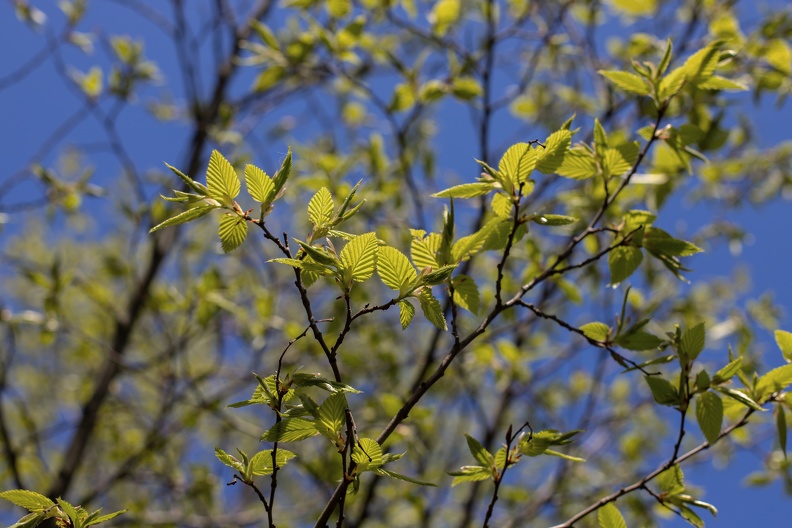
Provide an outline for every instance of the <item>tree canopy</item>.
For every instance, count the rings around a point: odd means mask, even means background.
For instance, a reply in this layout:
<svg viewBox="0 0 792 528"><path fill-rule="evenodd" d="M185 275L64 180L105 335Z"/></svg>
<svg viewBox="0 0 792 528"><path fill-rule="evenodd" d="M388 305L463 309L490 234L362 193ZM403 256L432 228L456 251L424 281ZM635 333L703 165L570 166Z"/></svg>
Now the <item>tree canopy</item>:
<svg viewBox="0 0 792 528"><path fill-rule="evenodd" d="M746 274L735 267L724 277L696 274L697 254L727 248L750 256L750 229L733 220L746 205L763 211L792 191L792 145L757 127L757 105L772 98L783 109L792 86L792 12L733 0L383 1L61 1L57 7L16 0L17 35L26 44L0 75L0 94L20 122L18 152L0 187L0 340L0 497L20 507L0 519L16 526L173 526L657 526L670 517L701 527L720 507L686 472L696 462L715 460L729 468L742 451L760 454L748 483L792 485L787 449L787 413L792 411L792 334L782 328L782 305L748 288ZM36 123L36 145L25 143L29 123Z"/></svg>

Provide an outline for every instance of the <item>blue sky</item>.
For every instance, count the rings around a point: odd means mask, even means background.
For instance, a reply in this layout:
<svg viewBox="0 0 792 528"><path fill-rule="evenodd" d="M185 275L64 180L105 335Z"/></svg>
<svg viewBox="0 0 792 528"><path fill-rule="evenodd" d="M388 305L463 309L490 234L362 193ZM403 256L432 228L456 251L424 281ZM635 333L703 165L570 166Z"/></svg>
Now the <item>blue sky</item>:
<svg viewBox="0 0 792 528"><path fill-rule="evenodd" d="M738 255L733 255L722 244L694 258L691 265L696 271L688 276L694 282L727 276L738 266L746 269L751 278L751 288L746 297L755 297L769 291L784 309L780 327L792 331L792 287L787 264L792 256L792 241L786 227L792 219L789 202L780 198L758 209L747 207L729 213L729 220L742 226L752 234L753 242ZM0 91L0 103L4 117L0 126L0 157L3 161L2 181L26 166L52 131L77 111L80 99L64 87L51 62L47 61L19 82ZM766 488L747 488L741 484L742 478L761 464L754 454L741 452L727 469L716 469L708 462L698 464L685 471L688 481L706 488L704 499L715 504L721 512L718 520L707 525L715 526L778 525L792 512L792 502L777 482ZM184 156L189 130L179 122L163 125L142 109L144 104L161 90L156 86L143 91L134 109L122 113L119 123L120 136L139 168L162 167L163 160L178 166ZM117 19L118 9L104 2L91 2L88 27L110 34L124 34L146 40L146 55L157 61L175 99L180 99L183 91L171 42L135 15ZM461 175L471 173L471 162L477 151L469 131L469 117L447 104L438 115L444 133L438 140L438 168ZM16 70L45 47L45 33L37 33L15 19L8 2L0 11L0 80ZM792 139L792 103L778 108L770 98L765 98L751 110L761 147ZM690 233L718 213L710 207L693 206L682 198L666 216L685 219L683 224L668 227L685 229ZM71 132L69 140L90 146L104 136L94 117L89 116ZM96 182L100 184L115 177L118 167L110 153L100 151L89 160L97 169ZM98 61L106 63L105 52L98 48L91 56L74 49L67 51L66 62L84 71ZM782 364L769 331L759 337L770 366ZM51 2L38 2L50 17L50 26L61 27L63 17ZM0 234L0 243L19 228L16 217L12 214ZM39 187L25 182L10 195L23 199ZM271 145L271 160L279 158L287 146L278 143ZM251 82L253 73L243 73L238 85L243 88ZM44 165L52 165L56 159L51 155L44 160ZM681 521L671 519L667 526L682 526ZM778 7L783 2L770 2Z"/></svg>

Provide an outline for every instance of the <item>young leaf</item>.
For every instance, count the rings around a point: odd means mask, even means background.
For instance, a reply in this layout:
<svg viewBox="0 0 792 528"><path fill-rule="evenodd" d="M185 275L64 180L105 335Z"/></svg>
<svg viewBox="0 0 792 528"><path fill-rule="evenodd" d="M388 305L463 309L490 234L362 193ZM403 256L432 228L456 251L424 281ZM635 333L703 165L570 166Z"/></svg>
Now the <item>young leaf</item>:
<svg viewBox="0 0 792 528"><path fill-rule="evenodd" d="M217 150L213 150L209 162L207 170L207 183L209 195L218 200L226 205L233 205L233 199L238 195L240 189L240 182L237 174L233 166Z"/></svg>
<svg viewBox="0 0 792 528"><path fill-rule="evenodd" d="M448 474L455 477L452 482L452 487L464 482L472 482L486 480L492 478L492 469L487 467L479 466L462 466L458 472L449 472Z"/></svg>
<svg viewBox="0 0 792 528"><path fill-rule="evenodd" d="M792 383L792 364L788 364L774 369L760 377L756 386L756 394L761 399L773 393L784 389Z"/></svg>
<svg viewBox="0 0 792 528"><path fill-rule="evenodd" d="M292 154L290 146L282 163L279 169L273 177L274 188L270 192L266 202L272 202L279 196L291 172L292 164Z"/></svg>
<svg viewBox="0 0 792 528"><path fill-rule="evenodd" d="M743 392L729 387L715 386L712 388L732 398L748 407L758 411L765 411L765 409L755 402L753 399Z"/></svg>
<svg viewBox="0 0 792 528"><path fill-rule="evenodd" d="M327 266L340 267L340 263L335 257L324 250L295 239L308 256L317 263Z"/></svg>
<svg viewBox="0 0 792 528"><path fill-rule="evenodd" d="M788 362L792 362L792 333L786 331L780 330L776 330L774 334L776 342L784 357Z"/></svg>
<svg viewBox="0 0 792 528"><path fill-rule="evenodd" d="M721 429L723 418L723 403L720 398L713 392L708 391L698 395L696 403L696 418L701 429L708 442L712 444L717 440Z"/></svg>
<svg viewBox="0 0 792 528"><path fill-rule="evenodd" d="M705 330L704 323L699 323L699 324L683 332L680 342L679 353L687 362L692 362L696 359L703 349L705 344Z"/></svg>
<svg viewBox="0 0 792 528"><path fill-rule="evenodd" d="M598 514L598 522L599 528L628 528L621 513L615 505L614 503L608 503L599 509Z"/></svg>
<svg viewBox="0 0 792 528"><path fill-rule="evenodd" d="M252 475L270 475L273 471L273 450L265 450L257 453L252 456L249 463ZM275 457L279 468L283 467L290 460L296 457L295 453L278 447Z"/></svg>
<svg viewBox="0 0 792 528"><path fill-rule="evenodd" d="M402 330L406 329L409 325L415 314L415 308L407 299L403 299L398 302L399 310L399 317Z"/></svg>
<svg viewBox="0 0 792 528"><path fill-rule="evenodd" d="M431 195L432 197L439 198L471 198L487 194L495 188L495 184L488 182L478 182L472 183L463 184L449 188Z"/></svg>
<svg viewBox="0 0 792 528"><path fill-rule="evenodd" d="M644 79L634 74L628 72L612 70L599 70L598 73L606 78L623 90L632 93L640 95L648 95L650 92L650 87Z"/></svg>
<svg viewBox="0 0 792 528"><path fill-rule="evenodd" d="M215 454L218 459L224 464L240 472L244 472L244 466L241 461L240 461L233 456L227 453L223 450L215 446Z"/></svg>
<svg viewBox="0 0 792 528"><path fill-rule="evenodd" d="M323 425L332 432L338 433L342 430L346 422L346 412L348 405L345 397L343 393L336 393L329 396L319 407L318 413L318 418Z"/></svg>
<svg viewBox="0 0 792 528"><path fill-rule="evenodd" d="M375 270L379 245L375 234L372 232L357 236L347 243L341 252L340 257L344 274L353 281L358 282L362 282L370 278Z"/></svg>
<svg viewBox="0 0 792 528"><path fill-rule="evenodd" d="M553 174L562 164L570 147L571 139L571 133L569 129L562 129L552 133L547 139L545 143L545 147L535 151L537 154L538 160L536 164L536 169L542 173L547 174Z"/></svg>
<svg viewBox="0 0 792 528"><path fill-rule="evenodd" d="M428 267L436 268L439 267L438 263L436 259L436 254L439 248L441 239L440 234L433 233L424 238L413 238L411 245L411 253L412 261L418 269L424 269Z"/></svg>
<svg viewBox="0 0 792 528"><path fill-rule="evenodd" d="M484 467L493 467L495 462L493 455L476 439L466 433L465 434L468 447L470 452L477 461Z"/></svg>
<svg viewBox="0 0 792 528"><path fill-rule="evenodd" d="M150 229L149 233L152 233L160 229L185 223L201 217L207 214L212 210L217 208L217 206L211 205L199 205L181 213L179 215L170 218Z"/></svg>
<svg viewBox="0 0 792 528"><path fill-rule="evenodd" d="M278 442L290 442L303 440L312 436L319 434L314 424L310 421L300 418L286 418L275 424L261 436L261 441Z"/></svg>
<svg viewBox="0 0 792 528"><path fill-rule="evenodd" d="M285 264L295 268L301 269L322 275L328 274L332 270L329 268L321 264L305 259L302 260L290 258L275 258L267 261L268 262Z"/></svg>
<svg viewBox="0 0 792 528"><path fill-rule="evenodd" d="M618 345L629 350L640 351L657 349L663 342L663 340L654 335L642 330L638 330L633 332L629 332L619 337L615 342Z"/></svg>
<svg viewBox="0 0 792 528"><path fill-rule="evenodd" d="M643 256L641 249L629 246L620 246L610 252L608 260L611 276L611 284L618 284L630 277L639 266L642 260Z"/></svg>
<svg viewBox="0 0 792 528"><path fill-rule="evenodd" d="M293 386L300 387L316 387L331 393L351 393L358 394L362 392L346 384L327 379L318 374L302 373L296 373L291 376ZM270 377L274 380L274 376Z"/></svg>
<svg viewBox="0 0 792 528"><path fill-rule="evenodd" d="M208 189L202 184L193 180L193 179L186 175L176 168L166 163L164 164L181 179L187 186L200 195L204 196L208 196Z"/></svg>
<svg viewBox="0 0 792 528"><path fill-rule="evenodd" d="M584 334L588 338L596 341L605 342L607 341L610 335L611 329L608 325L600 322L592 322L581 326L580 329Z"/></svg>
<svg viewBox="0 0 792 528"><path fill-rule="evenodd" d="M334 200L328 189L323 186L311 199L308 205L308 215L312 224L317 227L327 224L332 219L335 208Z"/></svg>
<svg viewBox="0 0 792 528"><path fill-rule="evenodd" d="M382 246L378 248L377 271L383 283L391 289L398 291L400 296L408 292L409 287L414 283L417 278L416 271L405 255L395 248L387 246Z"/></svg>
<svg viewBox="0 0 792 528"><path fill-rule="evenodd" d="M564 177L579 180L590 178L596 175L599 171L597 163L594 158L592 153L584 147L574 147L567 152L562 163L556 171L557 174Z"/></svg>
<svg viewBox="0 0 792 528"><path fill-rule="evenodd" d="M716 385L727 382L733 378L741 368L743 359L741 355L734 360L730 362L725 366L716 372L712 379L712 384Z"/></svg>
<svg viewBox="0 0 792 528"><path fill-rule="evenodd" d="M574 217L557 214L543 214L545 215L540 215L533 218L532 221L540 225L555 226L560 226L569 225L574 223L578 221L578 219Z"/></svg>
<svg viewBox="0 0 792 528"><path fill-rule="evenodd" d="M236 214L231 213L227 213L220 217L219 228L219 234L223 251L227 253L239 247L244 241L248 232L248 228L247 221L242 217Z"/></svg>
<svg viewBox="0 0 792 528"><path fill-rule="evenodd" d="M422 311L427 320L428 320L438 328L445 331L447 327L440 303L432 294L428 288L424 288L420 293L418 297Z"/></svg>
<svg viewBox="0 0 792 528"><path fill-rule="evenodd" d="M92 519L84 524L85 528L106 522L115 518L129 511L125 509L122 510L99 516Z"/></svg>
<svg viewBox="0 0 792 528"><path fill-rule="evenodd" d="M464 309L476 315L478 314L480 301L479 292L475 281L470 277L466 275L459 275L454 278L452 282L454 290L453 298L453 302Z"/></svg>
<svg viewBox="0 0 792 528"><path fill-rule="evenodd" d="M526 182L536 166L538 158L538 151L532 147L529 143L518 143L508 148L501 159L498 168L499 172L517 188L520 184Z"/></svg>
<svg viewBox="0 0 792 528"><path fill-rule="evenodd" d="M683 492L685 490L683 473L679 465L675 464L660 474L657 478L657 484L663 493L667 495L676 495Z"/></svg>
<svg viewBox="0 0 792 528"><path fill-rule="evenodd" d="M380 445L374 440L369 438L360 438L359 444L355 446L352 453L352 458L358 465L358 473L368 470L379 468L382 464L382 453Z"/></svg>
<svg viewBox="0 0 792 528"><path fill-rule="evenodd" d="M4 499L16 505L26 509L32 512L47 509L53 506L54 502L45 496L35 492L21 489L17 489L0 492L0 498Z"/></svg>
<svg viewBox="0 0 792 528"><path fill-rule="evenodd" d="M246 184L248 192L253 199L260 203L266 202L271 193L274 188L274 184L269 176L262 170L255 166L249 164L245 166L245 173Z"/></svg>
<svg viewBox="0 0 792 528"><path fill-rule="evenodd" d="M414 478L381 468L376 468L372 470L375 474L392 478L423 486L437 487L437 485L433 483L419 480Z"/></svg>
<svg viewBox="0 0 792 528"><path fill-rule="evenodd" d="M644 376L644 377L656 402L662 405L672 406L679 403L679 395L676 388L667 380L658 376Z"/></svg>

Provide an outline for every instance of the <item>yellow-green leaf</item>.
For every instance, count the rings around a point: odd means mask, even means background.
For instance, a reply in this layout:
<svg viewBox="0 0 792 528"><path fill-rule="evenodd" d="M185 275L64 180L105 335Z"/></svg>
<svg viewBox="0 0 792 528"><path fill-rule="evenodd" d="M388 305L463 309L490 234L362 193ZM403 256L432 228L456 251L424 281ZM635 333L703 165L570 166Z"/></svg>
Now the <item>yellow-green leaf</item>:
<svg viewBox="0 0 792 528"><path fill-rule="evenodd" d="M244 241L247 235L248 229L247 221L242 217L236 214L228 213L221 216L219 226L219 233L222 248L225 253L232 251L241 245Z"/></svg>
<svg viewBox="0 0 792 528"><path fill-rule="evenodd" d="M499 164L498 171L508 179L515 187L526 181L536 166L538 158L537 150L527 143L517 143L509 148L502 157Z"/></svg>
<svg viewBox="0 0 792 528"><path fill-rule="evenodd" d="M640 95L645 95L649 94L650 87L645 80L637 75L628 72L612 70L599 70L598 73L606 78L623 90L632 93Z"/></svg>
<svg viewBox="0 0 792 528"><path fill-rule="evenodd" d="M708 391L698 395L696 403L696 418L701 429L708 442L712 444L717 440L721 429L723 418L723 403L720 398L713 392Z"/></svg>
<svg viewBox="0 0 792 528"><path fill-rule="evenodd" d="M227 159L220 154L217 150L213 150L209 162L207 170L207 184L210 196L214 197L222 202L226 205L232 205L233 200L238 194L240 190L240 182L236 171Z"/></svg>
<svg viewBox="0 0 792 528"><path fill-rule="evenodd" d="M399 291L400 295L404 294L415 281L417 277L416 271L405 255L395 248L387 246L381 246L379 250L377 261L377 272L385 285L394 290Z"/></svg>
<svg viewBox="0 0 792 528"><path fill-rule="evenodd" d="M371 277L375 270L377 259L378 247L378 242L375 234L371 232L354 237L342 250L340 256L344 272L352 281L361 282L366 280Z"/></svg>
<svg viewBox="0 0 792 528"><path fill-rule="evenodd" d="M316 228L326 224L332 219L335 208L334 200L328 189L323 186L311 199L308 205L308 215L311 222Z"/></svg>
<svg viewBox="0 0 792 528"><path fill-rule="evenodd" d="M273 189L274 185L270 177L262 170L255 166L248 164L245 168L245 176L248 192L255 201L262 203L266 201L269 194Z"/></svg>
<svg viewBox="0 0 792 528"><path fill-rule="evenodd" d="M599 509L598 514L598 522L599 528L628 528L621 513L613 503L608 503Z"/></svg>

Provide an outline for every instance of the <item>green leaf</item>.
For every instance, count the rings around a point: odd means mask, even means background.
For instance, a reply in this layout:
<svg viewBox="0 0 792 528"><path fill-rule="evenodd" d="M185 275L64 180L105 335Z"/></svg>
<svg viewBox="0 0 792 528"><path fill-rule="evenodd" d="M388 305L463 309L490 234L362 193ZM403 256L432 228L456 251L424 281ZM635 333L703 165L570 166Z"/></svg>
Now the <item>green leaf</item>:
<svg viewBox="0 0 792 528"><path fill-rule="evenodd" d="M349 14L352 9L352 0L327 0L327 10L330 15L335 18L342 18Z"/></svg>
<svg viewBox="0 0 792 528"><path fill-rule="evenodd" d="M412 261L418 269L424 269L428 267L437 268L439 266L435 256L440 246L441 238L439 234L433 233L424 238L414 238L411 242L411 253Z"/></svg>
<svg viewBox="0 0 792 528"><path fill-rule="evenodd" d="M731 80L717 75L714 75L707 80L698 84L698 88L702 89L711 90L743 91L749 90L748 86L743 83Z"/></svg>
<svg viewBox="0 0 792 528"><path fill-rule="evenodd" d="M348 405L344 393L336 393L329 396L319 407L319 413L318 418L323 425L331 431L338 433L342 430L346 422L346 412Z"/></svg>
<svg viewBox="0 0 792 528"><path fill-rule="evenodd" d="M292 155L291 148L289 148L280 168L274 175L273 180L274 188L271 190L266 202L271 202L279 197L284 187L285 183L288 179L291 173L292 163Z"/></svg>
<svg viewBox="0 0 792 528"><path fill-rule="evenodd" d="M661 229L654 227L648 227L643 238L643 246L647 249L657 253L674 256L689 256L703 251L702 249L689 242L677 239Z"/></svg>
<svg viewBox="0 0 792 528"><path fill-rule="evenodd" d="M353 281L358 282L362 282L370 278L373 274L375 270L379 246L375 233L369 232L355 237L349 242L345 246L341 252L340 257L344 274Z"/></svg>
<svg viewBox="0 0 792 528"><path fill-rule="evenodd" d="M440 303L432 294L428 288L424 288L418 296L421 309L425 317L440 330L446 330L447 327Z"/></svg>
<svg viewBox="0 0 792 528"><path fill-rule="evenodd" d="M550 449L545 449L544 454L561 458L569 461L576 462L585 462L586 460L580 457L577 457L563 453Z"/></svg>
<svg viewBox="0 0 792 528"><path fill-rule="evenodd" d="M435 34L439 36L444 36L451 27L456 23L460 16L461 12L461 0L438 0L435 4L430 16Z"/></svg>
<svg viewBox="0 0 792 528"><path fill-rule="evenodd" d="M511 182L514 187L518 187L522 183L526 182L536 166L538 158L538 151L532 147L529 143L517 143L509 148L504 154L501 159L498 167L498 171Z"/></svg>
<svg viewBox="0 0 792 528"><path fill-rule="evenodd" d="M449 472L448 474L455 477L452 482L452 487L465 482L472 482L486 480L492 478L492 469L487 467L477 466L462 466L458 472Z"/></svg>
<svg viewBox="0 0 792 528"><path fill-rule="evenodd" d="M74 525L79 526L80 516L77 509L71 504L61 498L57 498L57 503L60 508L72 521Z"/></svg>
<svg viewBox="0 0 792 528"><path fill-rule="evenodd" d="M86 523L84 526L86 527L96 525L113 519L129 511L125 509L100 516L99 516Z"/></svg>
<svg viewBox="0 0 792 528"><path fill-rule="evenodd" d="M225 465L234 469L240 472L244 472L244 466L241 461L237 459L223 450L215 446L215 454L218 459Z"/></svg>
<svg viewBox="0 0 792 528"><path fill-rule="evenodd" d="M273 470L273 449L258 452L251 457L249 464L251 469L251 474L260 476L272 474ZM295 453L278 447L275 457L277 461L277 466L281 468L286 465L288 461L296 457Z"/></svg>
<svg viewBox="0 0 792 528"><path fill-rule="evenodd" d="M609 253L608 261L611 275L611 284L618 284L630 277L642 262L643 255L640 248L628 246L621 246L616 248Z"/></svg>
<svg viewBox="0 0 792 528"><path fill-rule="evenodd" d="M485 467L493 467L495 462L493 455L476 439L466 433L465 434L468 447L471 454L479 463L481 465Z"/></svg>
<svg viewBox="0 0 792 528"><path fill-rule="evenodd" d="M599 528L627 528L624 518L614 503L607 503L598 510L598 522Z"/></svg>
<svg viewBox="0 0 792 528"><path fill-rule="evenodd" d="M311 421L300 418L286 418L275 424L261 436L261 441L278 442L290 442L299 441L319 434L315 424Z"/></svg>
<svg viewBox="0 0 792 528"><path fill-rule="evenodd" d="M415 103L415 94L411 85L402 83L404 84L398 84L395 88L388 109L393 112L402 112L411 109Z"/></svg>
<svg viewBox="0 0 792 528"><path fill-rule="evenodd" d="M240 182L236 171L227 159L220 154L217 150L213 150L209 162L207 170L207 183L209 195L218 200L226 205L233 205L233 199L239 194L240 188Z"/></svg>
<svg viewBox="0 0 792 528"><path fill-rule="evenodd" d="M305 259L304 260L289 258L277 258L266 261L268 262L285 264L295 268L301 269L322 275L326 275L331 270L327 266Z"/></svg>
<svg viewBox="0 0 792 528"><path fill-rule="evenodd" d="M470 235L460 238L452 245L451 252L451 263L457 263L467 260L472 256L479 252L483 248L485 243L492 232L501 222L501 218L493 218L487 222L484 226L476 232ZM494 196L505 196L499 193Z"/></svg>
<svg viewBox="0 0 792 528"><path fill-rule="evenodd" d="M246 219L234 213L227 213L220 217L219 228L219 233L222 248L225 253L232 251L241 245L244 241L248 232L248 227Z"/></svg>
<svg viewBox="0 0 792 528"><path fill-rule="evenodd" d="M759 378L756 387L756 393L761 400L766 396L784 389L792 383L792 364L788 364L774 369Z"/></svg>
<svg viewBox="0 0 792 528"><path fill-rule="evenodd" d="M578 219L574 217L557 214L543 214L545 215L540 215L533 218L532 221L540 225L554 226L558 226L569 225L574 223L578 221Z"/></svg>
<svg viewBox="0 0 792 528"><path fill-rule="evenodd" d="M774 334L775 336L775 340L784 357L788 362L792 362L792 333L786 331L780 330L776 330Z"/></svg>
<svg viewBox="0 0 792 528"><path fill-rule="evenodd" d="M787 424L785 415L785 411L783 405L776 405L776 424L778 433L779 443L781 449L784 454L785 460L787 457Z"/></svg>
<svg viewBox="0 0 792 528"><path fill-rule="evenodd" d="M467 101L474 99L482 94L483 90L478 81L472 77L457 77L452 81L451 90L454 96L462 100Z"/></svg>
<svg viewBox="0 0 792 528"><path fill-rule="evenodd" d="M375 474L400 480L419 485L426 486L437 487L437 485L433 483L419 480L414 478L381 468L376 468L372 470Z"/></svg>
<svg viewBox="0 0 792 528"><path fill-rule="evenodd" d="M679 465L675 464L660 474L657 478L657 483L662 492L667 495L676 495L683 492L685 490L683 473Z"/></svg>
<svg viewBox="0 0 792 528"><path fill-rule="evenodd" d="M719 48L722 41L716 41L695 53L687 59L682 68L688 81L693 84L696 85L708 80L712 77L720 55Z"/></svg>
<svg viewBox="0 0 792 528"><path fill-rule="evenodd" d="M619 337L615 342L618 345L626 349L636 351L653 350L658 348L663 342L663 340L654 335L642 330L638 330L633 332L629 332Z"/></svg>
<svg viewBox="0 0 792 528"><path fill-rule="evenodd" d="M322 187L311 199L308 205L308 215L311 222L315 227L319 227L328 224L332 218L335 208L335 204L332 196L327 188Z"/></svg>
<svg viewBox="0 0 792 528"><path fill-rule="evenodd" d="M579 180L590 178L598 174L599 170L592 153L584 147L574 147L567 152L561 165L556 171L557 174L564 177Z"/></svg>
<svg viewBox="0 0 792 528"><path fill-rule="evenodd" d="M490 192L495 188L495 184L488 182L477 182L475 183L471 183L463 184L449 188L431 195L432 197L439 198L471 198L488 194Z"/></svg>
<svg viewBox="0 0 792 528"><path fill-rule="evenodd" d="M324 250L295 239L304 251L317 263L327 266L337 267L341 264L335 257Z"/></svg>
<svg viewBox="0 0 792 528"><path fill-rule="evenodd" d="M660 102L662 102L677 94L682 88L686 81L686 74L683 66L672 71L661 80L658 92Z"/></svg>
<svg viewBox="0 0 792 528"><path fill-rule="evenodd" d="M545 141L545 147L536 150L538 160L535 165L538 171L545 174L552 174L561 167L569 148L571 141L571 131L567 129L561 129L551 134Z"/></svg>
<svg viewBox="0 0 792 528"><path fill-rule="evenodd" d="M360 438L359 444L355 446L352 453L352 458L358 465L358 473L378 468L382 465L382 453L380 445L374 440L369 438Z"/></svg>
<svg viewBox="0 0 792 528"><path fill-rule="evenodd" d="M610 176L620 176L632 169L637 159L640 149L637 142L624 143L614 148L606 148L604 158L604 166L606 174Z"/></svg>
<svg viewBox="0 0 792 528"><path fill-rule="evenodd" d="M758 411L764 411L766 410L753 400L753 399L743 392L729 387L715 386L712 388L726 395L748 407Z"/></svg>
<svg viewBox="0 0 792 528"><path fill-rule="evenodd" d="M447 265L432 271L421 273L420 282L423 285L435 286L446 282L450 277L457 265Z"/></svg>
<svg viewBox="0 0 792 528"><path fill-rule="evenodd" d="M656 402L662 405L672 406L679 403L679 395L676 388L667 380L658 376L644 376L644 377Z"/></svg>
<svg viewBox="0 0 792 528"><path fill-rule="evenodd" d="M723 416L723 404L720 397L710 391L698 394L696 404L696 416L699 426L707 440L711 445L717 441L722 426Z"/></svg>
<svg viewBox="0 0 792 528"><path fill-rule="evenodd" d="M454 290L453 297L453 302L477 316L480 304L480 295L475 281L471 277L461 274L453 278L452 282Z"/></svg>
<svg viewBox="0 0 792 528"><path fill-rule="evenodd" d="M259 93L265 92L278 84L284 77L286 73L286 69L282 66L276 64L272 66L262 69L254 81L252 88L254 92Z"/></svg>
<svg viewBox="0 0 792 528"><path fill-rule="evenodd" d="M384 284L391 289L398 291L400 296L407 293L411 285L415 283L417 276L416 271L405 255L395 248L387 246L382 246L378 248L377 268L377 272Z"/></svg>
<svg viewBox="0 0 792 528"><path fill-rule="evenodd" d="M247 164L244 171L248 192L253 199L260 203L264 203L267 199L274 187L274 185L270 177L261 169L252 165Z"/></svg>
<svg viewBox="0 0 792 528"><path fill-rule="evenodd" d="M204 196L208 196L208 189L204 185L194 181L193 179L186 175L176 168L166 163L164 164L173 172L190 188L197 193Z"/></svg>
<svg viewBox="0 0 792 528"><path fill-rule="evenodd" d="M730 380L735 376L742 366L743 357L740 356L729 363L715 373L712 379L712 384L716 385L719 384L724 383Z"/></svg>
<svg viewBox="0 0 792 528"><path fill-rule="evenodd" d="M611 328L606 324L599 322L592 322L581 326L580 329L584 334L584 335L590 339L601 342L606 342L610 336Z"/></svg>
<svg viewBox="0 0 792 528"><path fill-rule="evenodd" d="M515 203L506 194L499 192L492 196L491 207L493 211L499 218L508 220L512 218L512 210Z"/></svg>
<svg viewBox="0 0 792 528"><path fill-rule="evenodd" d="M686 362L693 362L704 349L705 341L705 330L704 323L699 323L699 324L686 330L682 335L680 340L679 351L680 356L684 358Z"/></svg>
<svg viewBox="0 0 792 528"><path fill-rule="evenodd" d="M50 514L47 512L40 511L26 515L20 519L14 524L7 528L33 528L39 525L41 522L50 517Z"/></svg>
<svg viewBox="0 0 792 528"><path fill-rule="evenodd" d="M293 385L297 387L316 387L331 393L341 392L342 393L351 393L358 394L362 392L346 384L325 378L318 374L302 373L297 372L291 376ZM274 382L274 376L270 376L272 377Z"/></svg>
<svg viewBox="0 0 792 528"><path fill-rule="evenodd" d="M598 73L606 78L622 90L639 95L648 95L650 92L650 88L643 78L628 72L612 70L599 70Z"/></svg>
<svg viewBox="0 0 792 528"><path fill-rule="evenodd" d="M657 215L645 210L630 210L624 215L625 229L626 232L631 232L642 226L649 226L657 219Z"/></svg>
<svg viewBox="0 0 792 528"><path fill-rule="evenodd" d="M399 310L399 318L402 330L406 329L409 325L415 314L415 308L407 299L403 299L398 302Z"/></svg>
<svg viewBox="0 0 792 528"><path fill-rule="evenodd" d="M692 510L688 507L684 505L679 506L681 516L685 519L688 523L697 528L704 528L705 525L702 519Z"/></svg>
<svg viewBox="0 0 792 528"><path fill-rule="evenodd" d="M50 508L56 503L45 496L35 492L21 489L17 489L0 492L0 498L4 499L16 505L33 512Z"/></svg>
<svg viewBox="0 0 792 528"><path fill-rule="evenodd" d="M218 208L213 205L200 205L187 210L174 217L168 219L149 230L150 234L160 229L185 223L201 217L207 214L212 210Z"/></svg>

